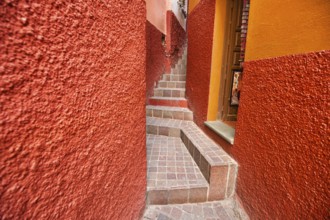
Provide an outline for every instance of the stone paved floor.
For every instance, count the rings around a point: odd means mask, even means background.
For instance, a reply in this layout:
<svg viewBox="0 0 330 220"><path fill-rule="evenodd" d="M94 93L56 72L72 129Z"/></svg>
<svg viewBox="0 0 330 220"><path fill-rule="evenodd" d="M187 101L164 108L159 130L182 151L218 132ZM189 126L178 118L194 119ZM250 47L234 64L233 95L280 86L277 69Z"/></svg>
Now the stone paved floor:
<svg viewBox="0 0 330 220"><path fill-rule="evenodd" d="M151 205L147 207L143 216L142 220L233 220L248 219L248 217L242 214L241 210L238 210L235 206L233 199L229 200L226 200L214 202L199 203L191 204L184 204L162 205Z"/></svg>
<svg viewBox="0 0 330 220"><path fill-rule="evenodd" d="M147 134L147 155L148 165L147 186L148 190L157 189L186 188L203 187L207 187L208 184L201 172L180 138L176 137L172 137L153 135Z"/></svg>

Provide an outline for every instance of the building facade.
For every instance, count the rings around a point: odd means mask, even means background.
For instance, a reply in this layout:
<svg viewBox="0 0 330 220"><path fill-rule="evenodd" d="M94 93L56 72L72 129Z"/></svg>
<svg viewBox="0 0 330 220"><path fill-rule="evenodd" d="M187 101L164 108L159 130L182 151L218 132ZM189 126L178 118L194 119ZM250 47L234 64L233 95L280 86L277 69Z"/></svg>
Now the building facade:
<svg viewBox="0 0 330 220"><path fill-rule="evenodd" d="M329 84L330 44L328 38L330 32L329 25L329 1L250 1L224 1L201 0L190 2L188 22L187 98L189 107L194 113L194 121L211 137L236 159L239 165L237 193L250 217L254 219L323 219L329 216L328 160L329 156L328 124L329 116ZM227 106L231 107L231 97L223 95L232 92L230 86L226 92L224 80L229 80L232 85L235 78L228 78L228 71L235 63L235 51L228 56L229 40L234 41L234 49L240 44L237 35L230 35L229 21L233 21L233 14L241 18L240 32L247 26L244 20L248 19L247 40L244 59L240 56L242 75L240 97L237 117L229 120L222 116L222 102L227 102ZM234 131L230 134L222 134L221 128L227 125ZM237 4L241 4L241 15L235 8ZM244 38L244 32L239 35Z"/></svg>

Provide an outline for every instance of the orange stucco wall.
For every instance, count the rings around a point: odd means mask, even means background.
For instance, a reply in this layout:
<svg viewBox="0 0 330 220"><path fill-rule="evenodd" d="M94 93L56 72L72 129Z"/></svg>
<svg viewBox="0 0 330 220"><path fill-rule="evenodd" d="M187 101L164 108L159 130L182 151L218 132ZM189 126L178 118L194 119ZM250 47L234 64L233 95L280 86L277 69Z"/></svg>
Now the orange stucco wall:
<svg viewBox="0 0 330 220"><path fill-rule="evenodd" d="M217 119L218 111L219 97L221 74L221 68L223 60L224 42L225 37L226 17L227 1L220 0L216 0L215 16L214 27L213 40L212 57L211 68L209 96L208 105L208 109L207 120L212 121Z"/></svg>
<svg viewBox="0 0 330 220"><path fill-rule="evenodd" d="M74 1L58 0L46 0L42 1L0 1L0 198L0 219L110 219L117 220L138 219L144 210L146 185L145 78L146 58L145 31L146 14L144 1L103 1L81 0Z"/></svg>
<svg viewBox="0 0 330 220"><path fill-rule="evenodd" d="M248 36L247 35L246 61L251 60L274 57L286 55L303 53L322 50L330 48L329 33L330 35L330 1L326 0L299 0L281 1L263 0L261 1L251 1Z"/></svg>

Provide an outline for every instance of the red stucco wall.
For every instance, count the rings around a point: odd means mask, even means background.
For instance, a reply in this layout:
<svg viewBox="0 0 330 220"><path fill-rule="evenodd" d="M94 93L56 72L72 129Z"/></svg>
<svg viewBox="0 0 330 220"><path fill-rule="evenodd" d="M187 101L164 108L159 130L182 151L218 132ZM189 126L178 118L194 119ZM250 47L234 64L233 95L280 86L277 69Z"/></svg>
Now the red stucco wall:
<svg viewBox="0 0 330 220"><path fill-rule="evenodd" d="M194 120L199 126L204 127L203 123L206 121L207 113L211 67L212 51L213 35L215 8L215 1L211 0L202 0L188 16L188 52L186 93L188 100L189 107L194 113Z"/></svg>
<svg viewBox="0 0 330 220"><path fill-rule="evenodd" d="M167 26L166 47L166 51L169 63L173 67L177 62L180 56L182 55L183 51L183 47L186 41L186 33L185 31L180 24L175 15L172 11L167 11L166 20L167 20L166 24Z"/></svg>
<svg viewBox="0 0 330 220"><path fill-rule="evenodd" d="M330 216L329 209L330 205L329 176L329 131L328 127L330 114L329 100L330 51L321 52L252 61L245 64L242 92L236 129L235 144L231 152L240 164L237 191L242 200L245 207L252 219L325 219Z"/></svg>
<svg viewBox="0 0 330 220"><path fill-rule="evenodd" d="M29 1L0 1L0 8L0 143L0 219L137 219L144 206L145 200L146 175L145 124L145 1L128 2L80 1L73 3L62 0L52 1L48 0L41 3L33 3Z"/></svg>
<svg viewBox="0 0 330 220"><path fill-rule="evenodd" d="M146 23L146 30L147 36L146 34L147 52L147 63L146 67L147 73L147 97L151 97L153 94L153 89L155 84L158 81L165 70L166 58L165 53L166 49L164 45L163 47L162 40L162 33L154 26L148 21Z"/></svg>

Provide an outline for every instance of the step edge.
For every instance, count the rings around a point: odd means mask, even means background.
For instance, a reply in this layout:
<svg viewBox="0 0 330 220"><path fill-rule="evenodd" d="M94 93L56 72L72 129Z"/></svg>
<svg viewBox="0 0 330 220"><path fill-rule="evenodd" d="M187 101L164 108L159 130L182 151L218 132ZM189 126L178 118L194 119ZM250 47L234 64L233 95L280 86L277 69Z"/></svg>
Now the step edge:
<svg viewBox="0 0 330 220"><path fill-rule="evenodd" d="M164 127L179 129L180 131L185 130L184 126L193 126L197 129L198 129L200 133L202 133L203 136L214 145L226 156L230 158L230 160L224 162L220 162L208 161L213 166L235 165L239 166L238 165L238 163L227 153L226 153L220 145L216 143L203 132L193 121L188 121L175 119L171 119L154 117L149 117L149 116L145 118L147 118L146 125L148 125ZM160 125L150 124L150 120L153 120L151 119L156 120L173 121L177 124L180 124L181 121L184 125L180 125L180 127L168 125ZM210 158L208 157L204 159L206 159L210 160ZM199 144L195 142L196 145L200 145Z"/></svg>
<svg viewBox="0 0 330 220"><path fill-rule="evenodd" d="M187 100L186 98L178 97L165 97L157 96L153 96L149 98L152 99L164 100L175 101L187 101Z"/></svg>
<svg viewBox="0 0 330 220"><path fill-rule="evenodd" d="M174 111L179 110L177 111L182 111L186 112L193 113L190 109L182 107L177 107L167 106L169 107L165 106L149 105L147 105L146 108L147 109L165 110ZM163 109L164 108L166 109Z"/></svg>
<svg viewBox="0 0 330 220"><path fill-rule="evenodd" d="M156 90L173 90L184 91L187 89L183 88L172 88L164 87L166 88L161 87L157 87L153 89Z"/></svg>

